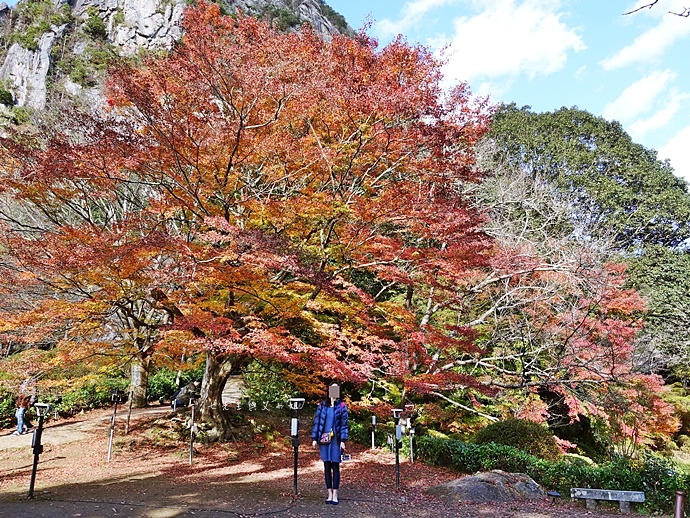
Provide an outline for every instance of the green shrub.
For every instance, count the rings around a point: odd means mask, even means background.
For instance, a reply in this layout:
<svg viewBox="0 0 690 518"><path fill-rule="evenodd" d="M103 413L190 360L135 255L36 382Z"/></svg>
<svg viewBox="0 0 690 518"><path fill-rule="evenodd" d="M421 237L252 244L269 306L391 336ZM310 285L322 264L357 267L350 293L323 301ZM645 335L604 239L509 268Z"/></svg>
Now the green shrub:
<svg viewBox="0 0 690 518"><path fill-rule="evenodd" d="M113 14L112 19L112 23L114 27L121 26L119 25L124 25L125 21L125 17L124 12L120 9L119 9Z"/></svg>
<svg viewBox="0 0 690 518"><path fill-rule="evenodd" d="M0 428L8 428L13 424L15 412L15 398L10 392L4 389L0 388Z"/></svg>
<svg viewBox="0 0 690 518"><path fill-rule="evenodd" d="M514 447L492 443L482 445L429 437L420 437L417 442L416 454L418 458L432 464L449 467L453 470L463 473L500 469L505 471L526 473L547 490L555 490L567 495L573 487L644 491L646 499L644 509L651 513L668 512L672 507L676 491L690 491L690 476L678 471L672 461L650 454L640 459L619 458L597 465L591 465L581 459L568 458L555 462L538 458Z"/></svg>
<svg viewBox="0 0 690 518"><path fill-rule="evenodd" d="M23 32L14 34L12 40L18 43L27 50L36 51L39 46L39 41L43 34L44 34L50 30L50 24L49 20L43 19L34 24L33 24L26 28Z"/></svg>
<svg viewBox="0 0 690 518"><path fill-rule="evenodd" d="M560 451L551 431L546 427L532 421L513 418L493 423L478 431L473 438L473 442L477 444L486 444L493 443L512 446L540 458L551 460L555 460L561 455Z"/></svg>
<svg viewBox="0 0 690 518"><path fill-rule="evenodd" d="M478 471L488 471L496 469L512 472L525 472L528 466L537 461L537 458L525 452L513 447L494 443L482 444L467 443L460 441L426 437L422 437L417 440L417 455L433 464L448 467L456 471L467 473L474 473Z"/></svg>
<svg viewBox="0 0 690 518"><path fill-rule="evenodd" d="M69 75L71 81L82 86L86 86L88 74L87 66L83 59L78 58L73 61L71 65L71 69Z"/></svg>
<svg viewBox="0 0 690 518"><path fill-rule="evenodd" d="M51 25L58 26L70 23L72 19L70 6L66 4L58 6L54 5L52 1L40 0L42 1L24 2L18 3L15 12L15 16L22 20L24 27L21 31L12 32L9 37L9 42L17 42L26 49L34 51L38 48L40 37L51 29Z"/></svg>
<svg viewBox="0 0 690 518"><path fill-rule="evenodd" d="M97 8L93 6L89 6L87 9L87 18L83 27L84 32L95 39L105 39L107 35L104 21L100 16Z"/></svg>
<svg viewBox="0 0 690 518"><path fill-rule="evenodd" d="M286 8L269 5L262 10L261 17L270 23L276 25L279 30L283 31L300 26L302 22L299 14L294 13L287 9Z"/></svg>
<svg viewBox="0 0 690 518"><path fill-rule="evenodd" d="M358 414L354 414L350 411L349 428L349 436L351 441L366 445L371 446L371 417ZM394 434L394 426L391 421L390 423L378 423L375 432L375 446L381 448L390 448L388 441L388 436ZM404 446L405 451L409 450L409 446ZM408 444L408 441L404 440L403 445Z"/></svg>
<svg viewBox="0 0 690 518"><path fill-rule="evenodd" d="M674 414L680 421L681 426L676 435L679 440L681 437L690 435L690 398L687 394L687 390L681 385L676 382L668 391L664 393L663 399L674 406ZM679 446L683 446L682 445L679 441Z"/></svg>
<svg viewBox="0 0 690 518"><path fill-rule="evenodd" d="M156 400L160 398L169 399L174 392L179 388L175 383L177 376L177 371L164 368L159 368L148 377L147 396L149 400ZM202 365L194 369L186 370L181 371L180 383L180 387L186 385L195 380L201 380L203 376L204 366Z"/></svg>
<svg viewBox="0 0 690 518"><path fill-rule="evenodd" d="M59 26L70 23L74 20L72 10L69 3L60 3L60 6L55 10L52 2L50 2L52 10L50 16L50 21L52 25Z"/></svg>
<svg viewBox="0 0 690 518"><path fill-rule="evenodd" d="M98 376L96 377L89 376L81 380L77 385L61 394L41 394L40 401L50 403L55 411L62 415L71 415L84 410L88 410L105 407L111 405L111 391L116 389L126 392L129 385L129 380L122 378L107 378Z"/></svg>
<svg viewBox="0 0 690 518"><path fill-rule="evenodd" d="M256 409L261 410L265 408L275 409L286 408L289 398L296 393L295 387L282 376L282 369L280 365L271 365L262 363L257 361L252 361L243 371L243 379L244 385L243 404L245 405L251 402L256 404Z"/></svg>
<svg viewBox="0 0 690 518"><path fill-rule="evenodd" d="M371 444L371 427L366 425L362 422L358 421L352 419L352 414L350 414L349 427L349 436L350 440L362 444Z"/></svg>
<svg viewBox="0 0 690 518"><path fill-rule="evenodd" d="M690 488L690 476L686 473L681 473L671 461L657 455L647 454L643 459L642 464L639 468L639 480L647 496L647 505L654 509L671 509L673 505L675 493L677 491L683 491L687 493Z"/></svg>
<svg viewBox="0 0 690 518"><path fill-rule="evenodd" d="M331 7L322 0L318 0L323 14L325 18L329 20L340 32L347 35L352 33L352 31L348 25L346 20L344 16L337 12Z"/></svg>
<svg viewBox="0 0 690 518"><path fill-rule="evenodd" d="M86 46L84 52L80 55L67 55L62 57L58 47L54 47L52 57L54 61L55 68L63 74L69 75L71 81L84 87L90 87L96 85L100 77L107 67L116 56L113 45L103 42L92 42Z"/></svg>
<svg viewBox="0 0 690 518"><path fill-rule="evenodd" d="M25 107L19 106L15 106L12 110L12 114L13 122L18 125L28 123L31 119L31 114L29 109Z"/></svg>
<svg viewBox="0 0 690 518"><path fill-rule="evenodd" d="M14 105L14 99L12 94L10 91L0 88L0 104L10 107Z"/></svg>

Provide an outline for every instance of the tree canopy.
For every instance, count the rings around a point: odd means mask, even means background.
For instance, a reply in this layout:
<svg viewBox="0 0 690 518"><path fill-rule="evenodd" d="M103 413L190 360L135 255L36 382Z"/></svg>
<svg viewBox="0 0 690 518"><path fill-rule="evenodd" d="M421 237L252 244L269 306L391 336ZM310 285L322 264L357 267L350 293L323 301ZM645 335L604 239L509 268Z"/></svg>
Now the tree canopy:
<svg viewBox="0 0 690 518"><path fill-rule="evenodd" d="M1 194L12 200L13 210L3 210L2 243L12 268L55 293L41 301L34 317L50 313L72 321L66 342L90 347L116 337L144 360L159 347L176 347L207 351L213 359L234 364L249 356L278 361L321 378L366 381L376 369L388 375L403 375L409 351L440 339L437 334L421 331L404 297L395 298L396 287L435 286L435 297L443 299L467 270L482 262L487 239L479 229L480 215L462 194L460 185L479 180L472 149L487 127L489 111L461 85L445 96L440 89L438 64L428 51L397 40L380 51L369 38L336 37L327 43L307 28L292 34L277 33L256 19L223 17L216 6L202 3L186 13L184 39L169 55L150 58L141 66L121 66L110 72L106 115L74 114L72 128L31 145L8 140Z"/></svg>
<svg viewBox="0 0 690 518"><path fill-rule="evenodd" d="M647 372L671 373L684 379L687 375L687 309L685 304L688 269L686 248L690 223L690 198L686 182L676 176L668 163L657 160L656 152L634 143L617 122L610 122L581 110L563 108L553 113L536 114L525 108L508 105L497 111L489 135L494 159L503 159L553 187L553 194L569 206L559 224L561 233L592 237L591 244L602 238L610 242L609 258L628 264L629 285L648 300L648 308L643 317L644 326L637 338L635 368Z"/></svg>
<svg viewBox="0 0 690 518"><path fill-rule="evenodd" d="M22 302L0 307L1 328L15 340L34 341L37 329L54 337L62 361L108 356L133 363L133 376L143 388L150 362L193 354L207 355L200 408L204 418L222 425L221 390L230 371L254 359L278 364L304 394L317 394L328 379L360 384L379 379L481 414L488 401L511 408L491 412L545 419L548 394L557 394L572 419L580 412L604 416L624 430L615 402L623 401L639 415L651 408L662 422L668 414L655 393L661 380L633 372L632 347L644 301L625 285L624 273L597 247L605 224L620 249L678 242L686 237L684 187L650 151L632 144L619 127L575 110L562 110L556 118L506 106L498 111L490 135L495 162L507 165L506 174L487 175L477 164L477 145L487 133L492 109L462 84L448 91L441 88L440 66L431 53L400 38L381 49L366 34L323 40L308 27L284 34L255 19L223 17L217 5L202 2L186 11L183 39L169 52L111 68L106 88L107 108L95 114L76 110L63 115L68 123L2 140L0 242L6 281L21 286Z"/></svg>
<svg viewBox="0 0 690 518"><path fill-rule="evenodd" d="M579 221L582 231L595 236L610 236L618 250L630 252L648 245L679 246L690 236L690 199L686 182L674 175L669 163L658 160L655 151L634 143L618 122L611 122L576 108L562 108L552 113L534 113L527 107L519 108L513 104L502 106L495 114L489 137L495 144L495 157L553 183L572 206L572 219Z"/></svg>

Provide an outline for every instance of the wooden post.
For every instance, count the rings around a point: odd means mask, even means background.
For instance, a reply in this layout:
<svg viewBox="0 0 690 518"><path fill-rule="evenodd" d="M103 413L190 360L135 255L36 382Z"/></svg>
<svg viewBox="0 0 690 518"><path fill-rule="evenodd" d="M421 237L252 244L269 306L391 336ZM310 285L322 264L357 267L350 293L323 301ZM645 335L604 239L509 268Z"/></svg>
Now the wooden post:
<svg viewBox="0 0 690 518"><path fill-rule="evenodd" d="M685 516L684 508L685 504L685 492L681 491L676 491L675 496L674 518L684 518Z"/></svg>
<svg viewBox="0 0 690 518"><path fill-rule="evenodd" d="M133 393L131 389L130 389L128 405L127 420L126 419L125 435L129 435L130 424L130 420L132 412L133 402Z"/></svg>

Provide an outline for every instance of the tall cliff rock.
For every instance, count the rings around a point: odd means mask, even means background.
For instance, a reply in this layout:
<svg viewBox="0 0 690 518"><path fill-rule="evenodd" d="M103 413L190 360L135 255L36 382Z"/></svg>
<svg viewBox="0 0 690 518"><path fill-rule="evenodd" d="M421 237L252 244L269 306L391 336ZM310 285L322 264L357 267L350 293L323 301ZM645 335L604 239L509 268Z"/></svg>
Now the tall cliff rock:
<svg viewBox="0 0 690 518"><path fill-rule="evenodd" d="M180 22L187 2L183 0L21 0L13 9L4 4L0 4L0 104L43 110L54 100L66 95L82 99L98 99L103 72L109 57L113 55L134 55L142 49L167 48L181 36ZM235 13L240 9L245 15L255 16L271 22L283 30L291 30L306 22L324 36L351 31L344 19L321 0L226 0L221 4L225 12Z"/></svg>

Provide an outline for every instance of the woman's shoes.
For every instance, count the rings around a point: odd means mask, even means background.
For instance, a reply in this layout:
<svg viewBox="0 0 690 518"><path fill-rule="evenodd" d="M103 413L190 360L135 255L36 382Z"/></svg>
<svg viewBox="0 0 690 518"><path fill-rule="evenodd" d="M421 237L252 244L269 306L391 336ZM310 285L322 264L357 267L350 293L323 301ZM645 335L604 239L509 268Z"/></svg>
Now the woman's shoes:
<svg viewBox="0 0 690 518"><path fill-rule="evenodd" d="M324 503L328 504L332 504L333 502L332 500L328 499L324 501L326 502Z"/></svg>
<svg viewBox="0 0 690 518"><path fill-rule="evenodd" d="M339 501L335 500L337 501L331 501L331 504L334 505L338 505L339 503Z"/></svg>

